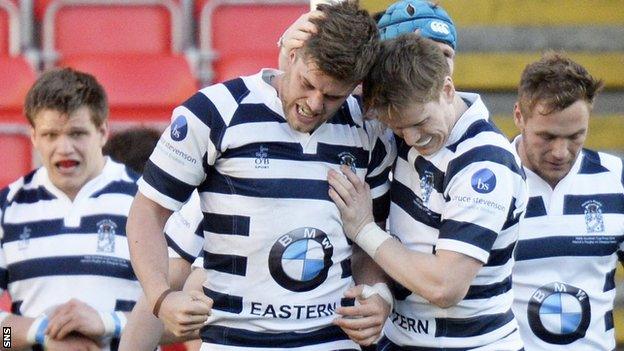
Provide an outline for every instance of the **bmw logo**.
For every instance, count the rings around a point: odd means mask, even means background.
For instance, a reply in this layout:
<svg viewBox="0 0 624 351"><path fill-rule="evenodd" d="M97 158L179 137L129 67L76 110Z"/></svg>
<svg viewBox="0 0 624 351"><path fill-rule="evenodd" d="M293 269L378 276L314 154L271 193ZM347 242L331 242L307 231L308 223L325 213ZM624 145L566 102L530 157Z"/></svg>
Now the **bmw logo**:
<svg viewBox="0 0 624 351"><path fill-rule="evenodd" d="M302 227L294 230L280 237L273 245L269 255L269 269L272 277L280 286L291 291L299 292L310 291L322 284L327 278L328 271L332 264L333 247L327 235L319 229L308 227Z"/></svg>
<svg viewBox="0 0 624 351"><path fill-rule="evenodd" d="M530 299L528 307L528 319L530 327L534 334L544 341L552 344L565 345L584 337L590 324L591 310L589 299L586 293L582 290L573 286L563 283L555 282L543 286L534 292Z"/></svg>

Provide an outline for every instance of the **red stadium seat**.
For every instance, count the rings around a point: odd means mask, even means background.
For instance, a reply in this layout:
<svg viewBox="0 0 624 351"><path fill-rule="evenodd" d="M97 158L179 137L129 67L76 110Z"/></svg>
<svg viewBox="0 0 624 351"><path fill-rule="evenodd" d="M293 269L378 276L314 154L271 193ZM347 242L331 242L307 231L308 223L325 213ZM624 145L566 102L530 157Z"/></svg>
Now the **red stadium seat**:
<svg viewBox="0 0 624 351"><path fill-rule="evenodd" d="M20 28L19 11L15 4L6 0L0 0L0 115L0 122L26 122L22 116L22 108L26 94L31 85L35 80L36 74L33 68L20 53L19 49L20 41Z"/></svg>
<svg viewBox="0 0 624 351"><path fill-rule="evenodd" d="M0 150L4 150L0 155L0 165L2 165L2 172L0 172L0 189L27 173L32 169L32 150L27 125L20 125L0 124Z"/></svg>
<svg viewBox="0 0 624 351"><path fill-rule="evenodd" d="M4 57L0 56L0 79L2 82L0 85L0 121L5 122L9 121L14 122L27 123L22 113L24 100L29 89L36 79L36 73L28 62L22 57Z"/></svg>
<svg viewBox="0 0 624 351"><path fill-rule="evenodd" d="M119 120L132 121L169 120L172 108L182 102L196 91L197 84L187 61L180 55L181 29L181 11L177 3L171 0L132 0L128 1L112 0L50 0L46 8L43 25L43 44L46 67L57 66L68 66L94 74L103 84L108 94L112 121Z"/></svg>
<svg viewBox="0 0 624 351"><path fill-rule="evenodd" d="M309 10L309 1L293 0L259 2L255 1L225 0L208 0L201 11L200 22L200 47L203 57L214 57L211 65L202 64L204 72L208 71L206 78L214 82L218 82L236 77L236 76L256 73L262 67L277 67L278 53L276 43L283 31L302 14Z"/></svg>
<svg viewBox="0 0 624 351"><path fill-rule="evenodd" d="M148 57L144 55L122 54L118 55L92 55L74 56L60 61L60 65L72 67L79 70L93 74L104 87L108 95L111 112L111 120L128 120L137 121L158 120L162 121L170 119L172 109L192 95L197 89L197 84L184 57L177 55L152 55Z"/></svg>

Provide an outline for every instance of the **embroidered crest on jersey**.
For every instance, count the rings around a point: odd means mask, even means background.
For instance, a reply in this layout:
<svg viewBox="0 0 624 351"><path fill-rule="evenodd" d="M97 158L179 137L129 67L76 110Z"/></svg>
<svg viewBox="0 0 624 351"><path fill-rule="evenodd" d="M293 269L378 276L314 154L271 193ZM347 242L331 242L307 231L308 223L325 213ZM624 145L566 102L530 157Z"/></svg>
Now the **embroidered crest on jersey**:
<svg viewBox="0 0 624 351"><path fill-rule="evenodd" d="M603 217L601 209L603 205L599 202L594 200L590 200L582 204L585 212L585 218L587 233L592 233L603 232L605 231Z"/></svg>
<svg viewBox="0 0 624 351"><path fill-rule="evenodd" d="M291 291L299 292L310 291L322 284L327 277L328 271L332 263L333 246L325 233L317 228L303 227L294 230L280 237L273 245L269 255L269 270L273 278L280 286Z"/></svg>
<svg viewBox="0 0 624 351"><path fill-rule="evenodd" d="M112 253L115 251L115 237L117 226L112 220L106 219L97 223L98 229L98 237L97 252Z"/></svg>
<svg viewBox="0 0 624 351"><path fill-rule="evenodd" d="M479 170L474 173L471 179L471 184L473 189L477 192L482 194L489 193L495 189L496 185L496 178L493 172L486 168L484 168Z"/></svg>
<svg viewBox="0 0 624 351"><path fill-rule="evenodd" d="M18 246L19 250L24 250L28 248L29 246L30 241L29 241L32 230L29 227L25 226L22 232L19 237L20 239Z"/></svg>
<svg viewBox="0 0 624 351"><path fill-rule="evenodd" d="M179 115L174 121L171 125L171 130L170 134L172 139L176 141L180 141L184 139L185 139L186 136L188 131L188 127L186 118L182 115Z"/></svg>
<svg viewBox="0 0 624 351"><path fill-rule="evenodd" d="M345 165L349 167L353 173L356 173L356 157L352 154L348 152L342 152L338 155L340 162L341 165Z"/></svg>
<svg viewBox="0 0 624 351"><path fill-rule="evenodd" d="M528 319L529 325L534 334L542 340L548 343L562 345L569 344L579 339L584 337L589 326L591 317L591 308L588 296L585 291L576 287L564 283L554 282L543 286L536 290L531 296L528 307Z"/></svg>
<svg viewBox="0 0 624 351"><path fill-rule="evenodd" d="M425 171L423 175L421 176L420 181L420 186L422 197L422 201L425 206L428 206L429 199L433 189L434 175L433 173L429 171Z"/></svg>
<svg viewBox="0 0 624 351"><path fill-rule="evenodd" d="M263 145L260 145L259 150L255 153L255 157L256 157L254 161L256 170L257 169L268 169L269 167L269 157L268 159L269 153L268 155L269 148Z"/></svg>

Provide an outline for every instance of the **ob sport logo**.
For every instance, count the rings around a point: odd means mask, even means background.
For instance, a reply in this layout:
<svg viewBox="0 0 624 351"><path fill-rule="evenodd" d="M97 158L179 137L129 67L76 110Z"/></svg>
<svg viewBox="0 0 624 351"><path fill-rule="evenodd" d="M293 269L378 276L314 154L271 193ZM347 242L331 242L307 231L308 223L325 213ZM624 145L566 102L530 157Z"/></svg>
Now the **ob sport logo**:
<svg viewBox="0 0 624 351"><path fill-rule="evenodd" d="M544 341L553 344L563 345L571 343L585 336L590 323L591 315L591 309L589 299L585 291L576 287L564 283L556 282L545 285L536 290L532 295L529 301L528 310L528 319L529 325L534 334Z"/></svg>
<svg viewBox="0 0 624 351"><path fill-rule="evenodd" d="M325 233L317 228L304 227L293 230L279 238L273 245L269 255L269 270L273 278L280 286L291 291L300 292L310 291L322 284L327 278L328 271L332 264L333 246Z"/></svg>

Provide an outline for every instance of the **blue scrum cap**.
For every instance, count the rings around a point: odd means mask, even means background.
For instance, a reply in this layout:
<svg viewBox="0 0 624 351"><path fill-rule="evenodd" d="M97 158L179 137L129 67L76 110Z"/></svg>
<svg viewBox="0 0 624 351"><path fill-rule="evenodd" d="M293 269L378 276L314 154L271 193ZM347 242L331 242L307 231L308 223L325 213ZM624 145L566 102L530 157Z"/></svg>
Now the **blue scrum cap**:
<svg viewBox="0 0 624 351"><path fill-rule="evenodd" d="M385 12L378 23L382 40L390 39L406 33L411 33L420 30L420 35L427 38L450 45L454 49L456 49L457 39L457 35L455 26L452 20L446 11L440 7L428 1L420 0L402 0L391 5Z"/></svg>

